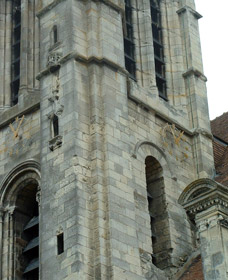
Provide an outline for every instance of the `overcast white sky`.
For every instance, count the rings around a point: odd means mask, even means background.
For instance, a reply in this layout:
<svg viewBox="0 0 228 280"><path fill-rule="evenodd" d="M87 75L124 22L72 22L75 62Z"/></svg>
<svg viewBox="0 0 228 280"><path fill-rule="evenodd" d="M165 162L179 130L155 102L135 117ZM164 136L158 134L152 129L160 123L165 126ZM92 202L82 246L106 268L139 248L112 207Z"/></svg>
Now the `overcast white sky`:
<svg viewBox="0 0 228 280"><path fill-rule="evenodd" d="M204 17L199 20L201 43L204 68L204 73L208 80L207 85L208 100L209 104L210 119L213 119L223 113L228 111L228 84L227 86L228 78L228 30L228 0L220 0L216 1L210 0L195 0L196 6L196 10ZM219 3L219 9L217 8Z"/></svg>

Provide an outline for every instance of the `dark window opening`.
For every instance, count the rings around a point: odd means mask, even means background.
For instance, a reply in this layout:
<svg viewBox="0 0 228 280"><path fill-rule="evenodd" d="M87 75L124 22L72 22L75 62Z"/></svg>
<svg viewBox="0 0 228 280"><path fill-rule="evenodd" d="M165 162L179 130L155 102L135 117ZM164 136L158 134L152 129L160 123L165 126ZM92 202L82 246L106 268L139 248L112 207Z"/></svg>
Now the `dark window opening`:
<svg viewBox="0 0 228 280"><path fill-rule="evenodd" d="M158 87L159 96L165 100L167 100L166 84L165 71L164 50L164 48L162 38L161 14L160 7L160 0L150 0L151 19L152 25L153 43L154 49L155 71L157 89Z"/></svg>
<svg viewBox="0 0 228 280"><path fill-rule="evenodd" d="M56 116L55 114L52 121L53 123L53 136L55 137L59 135L59 122L57 114Z"/></svg>
<svg viewBox="0 0 228 280"><path fill-rule="evenodd" d="M20 83L20 60L21 40L21 1L19 0L14 0L12 6L12 27L13 25L12 34L12 41L11 70L11 102L12 106L16 105L18 102L18 95Z"/></svg>
<svg viewBox="0 0 228 280"><path fill-rule="evenodd" d="M64 251L64 234L62 233L58 235L57 236L57 254L59 255L63 253Z"/></svg>
<svg viewBox="0 0 228 280"><path fill-rule="evenodd" d="M148 211L150 216L151 236L153 253L152 256L152 261L158 268L163 269L167 266L167 261L168 255L166 249L166 245L169 240L169 236L164 234L165 231L168 232L169 226L167 220L167 214L165 205L166 205L165 201L164 188L163 171L161 166L159 162L152 156L148 156L145 161L145 168L147 188Z"/></svg>
<svg viewBox="0 0 228 280"><path fill-rule="evenodd" d="M54 44L58 42L58 32L56 24L54 27L53 25L53 42Z"/></svg>
<svg viewBox="0 0 228 280"><path fill-rule="evenodd" d="M133 31L132 14L132 10L131 1L129 0L125 0L125 23L124 42L125 61L125 65L126 69L129 73L131 78L135 79L136 77L136 71L135 52L135 47L133 37Z"/></svg>

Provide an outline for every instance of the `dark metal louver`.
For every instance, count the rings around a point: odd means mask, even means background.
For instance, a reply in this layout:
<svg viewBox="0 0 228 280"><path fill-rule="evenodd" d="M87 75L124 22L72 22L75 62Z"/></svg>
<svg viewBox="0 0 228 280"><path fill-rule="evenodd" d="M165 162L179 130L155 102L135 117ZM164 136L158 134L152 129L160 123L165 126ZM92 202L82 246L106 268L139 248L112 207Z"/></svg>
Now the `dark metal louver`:
<svg viewBox="0 0 228 280"><path fill-rule="evenodd" d="M38 216L34 216L27 224L24 229L24 234L27 236L28 242L27 246L23 249L23 254L28 261L28 263L26 267L25 268L23 275L24 275L24 279L31 280L35 280L39 278L39 218Z"/></svg>

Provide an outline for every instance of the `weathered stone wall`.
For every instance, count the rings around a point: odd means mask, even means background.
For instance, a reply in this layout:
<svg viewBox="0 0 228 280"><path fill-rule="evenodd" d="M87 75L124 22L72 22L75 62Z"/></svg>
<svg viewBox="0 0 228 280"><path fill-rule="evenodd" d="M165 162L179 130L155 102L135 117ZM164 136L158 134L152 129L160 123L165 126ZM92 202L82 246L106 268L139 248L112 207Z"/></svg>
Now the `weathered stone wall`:
<svg viewBox="0 0 228 280"><path fill-rule="evenodd" d="M136 47L137 81L131 80L125 69L123 41L123 27L124 1L84 1L76 0L48 1L44 0L37 7L40 29L40 71L38 75L41 95L40 113L35 105L28 110L26 106L37 103L24 98L33 92L21 91L18 105L2 114L1 135L1 153L0 174L2 179L16 166L27 159L34 158L41 163L41 183L42 197L40 207L40 279L58 280L78 278L83 279L166 279L165 272L171 276L193 250L191 229L185 211L177 201L185 187L198 178L212 175L213 163L205 84L201 60L197 21L200 16L194 9L194 1L161 1L166 68L168 102L159 98L155 77L149 0L132 1L135 45ZM156 210L165 212L159 230L161 265L162 271L152 264L152 248L150 218L148 208L145 160L149 155L154 158L161 164L163 181L162 199L163 205ZM25 116L16 139L8 125L18 116ZM64 234L64 253L57 255L57 236L60 232ZM53 122L54 114L58 117L59 130L58 135L54 135ZM57 42L53 41L53 27L57 28ZM6 144L15 147L11 156ZM9 131L13 139L7 136Z"/></svg>
<svg viewBox="0 0 228 280"><path fill-rule="evenodd" d="M39 110L35 110L30 113L25 113L7 120L5 119L7 122L1 126L0 135L0 180L2 181L9 172L15 167L21 163L29 159L36 159L39 163L40 155L40 114ZM6 116L8 114L2 114L2 116Z"/></svg>

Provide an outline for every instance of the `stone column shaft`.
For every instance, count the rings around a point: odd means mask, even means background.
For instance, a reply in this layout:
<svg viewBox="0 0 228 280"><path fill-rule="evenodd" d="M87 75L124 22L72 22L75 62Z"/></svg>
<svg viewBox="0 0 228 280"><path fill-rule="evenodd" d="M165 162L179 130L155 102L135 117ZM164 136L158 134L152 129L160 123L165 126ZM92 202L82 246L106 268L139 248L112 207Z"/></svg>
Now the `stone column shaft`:
<svg viewBox="0 0 228 280"><path fill-rule="evenodd" d="M194 220L199 232L201 254L205 280L221 280L228 279L228 253L227 255L228 247L228 188L210 179L201 179L195 181L186 188L178 201L183 205L191 220Z"/></svg>
<svg viewBox="0 0 228 280"><path fill-rule="evenodd" d="M200 240L201 246L201 253L203 261L203 267L205 280L222 280L227 279L228 275L228 259L227 248L226 244L228 244L228 216L221 212L216 209L218 207L212 207L215 209L208 209L211 211L204 211L196 215L196 223L198 227L199 231ZM210 210L214 210L213 212Z"/></svg>

